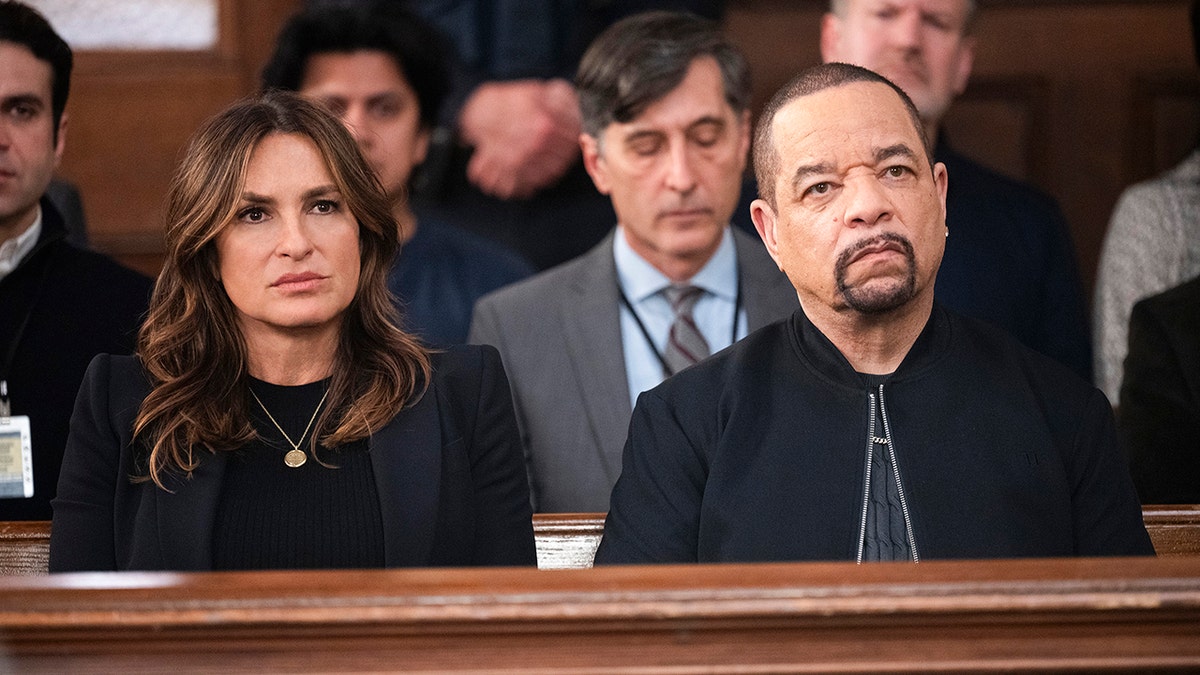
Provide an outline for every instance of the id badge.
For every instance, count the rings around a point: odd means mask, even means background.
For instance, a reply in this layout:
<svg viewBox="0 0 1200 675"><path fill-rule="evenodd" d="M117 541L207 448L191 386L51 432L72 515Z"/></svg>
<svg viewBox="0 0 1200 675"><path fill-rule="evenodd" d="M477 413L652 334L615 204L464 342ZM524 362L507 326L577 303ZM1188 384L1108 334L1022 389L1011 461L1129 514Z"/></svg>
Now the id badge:
<svg viewBox="0 0 1200 675"><path fill-rule="evenodd" d="M28 498L34 495L30 418L24 414L0 419L0 498Z"/></svg>

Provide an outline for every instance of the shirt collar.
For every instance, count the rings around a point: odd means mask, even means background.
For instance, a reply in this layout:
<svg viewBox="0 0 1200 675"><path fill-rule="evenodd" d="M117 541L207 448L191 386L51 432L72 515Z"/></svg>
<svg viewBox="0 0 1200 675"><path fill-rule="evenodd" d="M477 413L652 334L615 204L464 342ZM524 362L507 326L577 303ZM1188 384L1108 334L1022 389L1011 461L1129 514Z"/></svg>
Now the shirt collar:
<svg viewBox="0 0 1200 675"><path fill-rule="evenodd" d="M12 239L0 244L0 279L15 269L26 256L35 248L42 229L43 214L40 204L34 221L23 233Z"/></svg>
<svg viewBox="0 0 1200 675"><path fill-rule="evenodd" d="M667 277L633 250L626 240L623 227L618 224L614 237L614 257L619 284L630 302L637 303L658 293L672 282ZM697 286L714 295L735 303L738 283L737 257L731 229L726 225L717 250L707 263L688 281L692 285Z"/></svg>

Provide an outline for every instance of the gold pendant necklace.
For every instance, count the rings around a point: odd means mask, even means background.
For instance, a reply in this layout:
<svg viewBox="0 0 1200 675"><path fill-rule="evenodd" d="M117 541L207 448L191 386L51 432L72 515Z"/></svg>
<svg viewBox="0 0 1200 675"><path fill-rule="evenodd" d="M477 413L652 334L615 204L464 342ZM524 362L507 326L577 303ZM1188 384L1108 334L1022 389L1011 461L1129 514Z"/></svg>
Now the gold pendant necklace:
<svg viewBox="0 0 1200 675"><path fill-rule="evenodd" d="M328 388L324 393L298 442L294 442L282 428L252 389L247 387L251 394L271 422L281 434L292 449L285 454L284 463L291 468L297 468L305 464L308 456L300 448L313 424L317 415L328 395Z"/></svg>

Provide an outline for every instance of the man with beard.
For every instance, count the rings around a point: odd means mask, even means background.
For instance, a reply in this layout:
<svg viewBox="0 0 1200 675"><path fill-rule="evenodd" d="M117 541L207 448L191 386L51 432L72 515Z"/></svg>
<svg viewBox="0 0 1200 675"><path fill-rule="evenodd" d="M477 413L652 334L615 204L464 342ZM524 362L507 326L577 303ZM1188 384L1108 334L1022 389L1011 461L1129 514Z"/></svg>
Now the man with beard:
<svg viewBox="0 0 1200 675"><path fill-rule="evenodd" d="M872 70L893 81L910 96L919 112L934 158L946 166L951 178L947 196L947 222L951 233L937 278L937 300L948 308L1007 330L1026 345L1065 364L1086 380L1091 378L1091 346L1083 292L1076 265L1075 251L1064 217L1053 199L1028 185L1003 176L961 155L951 147L940 125L953 100L964 91L973 66L975 39L971 33L976 0L832 0L822 23L820 43L823 61L852 63Z"/></svg>
<svg viewBox="0 0 1200 675"><path fill-rule="evenodd" d="M1153 554L1126 465L1117 448L1111 411L1103 395L1058 363L1025 347L998 329L942 308L934 300L934 281L945 249L947 169L930 158L917 110L901 89L871 71L847 64L825 64L802 73L769 102L756 130L754 158L761 195L751 214L769 252L796 290L801 310L639 397L596 563L908 559Z"/></svg>

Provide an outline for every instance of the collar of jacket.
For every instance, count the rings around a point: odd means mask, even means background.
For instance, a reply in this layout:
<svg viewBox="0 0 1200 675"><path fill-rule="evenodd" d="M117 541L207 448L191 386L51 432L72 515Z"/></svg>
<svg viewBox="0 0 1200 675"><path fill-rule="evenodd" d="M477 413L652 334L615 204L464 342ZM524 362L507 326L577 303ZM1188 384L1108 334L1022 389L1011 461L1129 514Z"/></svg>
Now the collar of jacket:
<svg viewBox="0 0 1200 675"><path fill-rule="evenodd" d="M65 239L67 233L63 218L47 196L43 195L40 200L42 219L42 229L36 245L17 267L19 269L32 260L44 249L57 241Z"/></svg>
<svg viewBox="0 0 1200 675"><path fill-rule="evenodd" d="M789 322L789 331L794 349L801 361L808 365L815 373L833 384L858 390L863 389L864 381L834 344L811 322L802 309L794 312ZM886 379L890 382L897 382L916 377L929 369L950 350L951 326L949 313L935 302L927 323L910 350L894 373Z"/></svg>
<svg viewBox="0 0 1200 675"><path fill-rule="evenodd" d="M43 251L57 242L66 238L66 229L62 217L44 194L40 201L42 212L42 230L35 245L23 259L19 261L16 267L0 280L0 283L23 277L21 272L35 264L36 260L40 259Z"/></svg>

